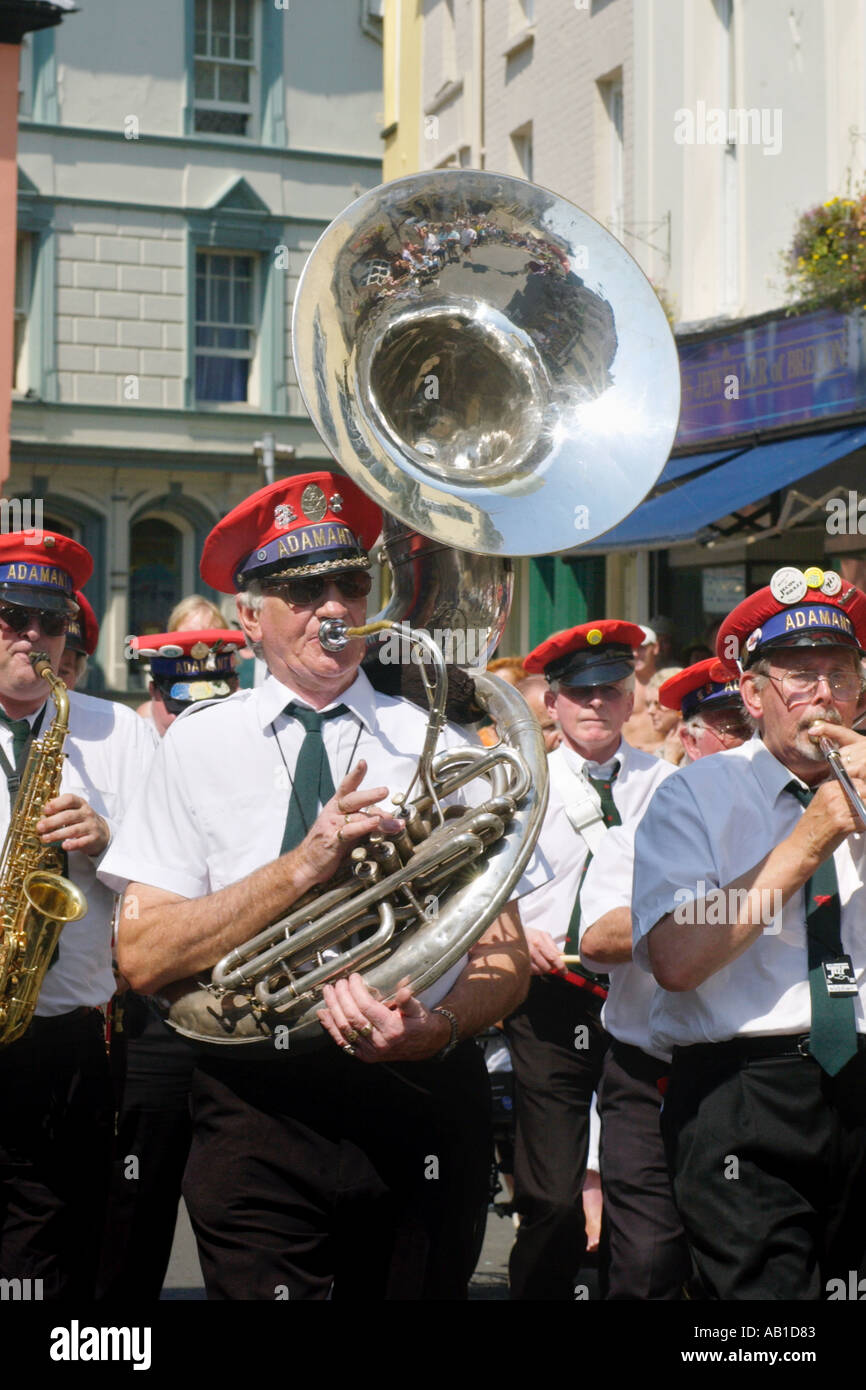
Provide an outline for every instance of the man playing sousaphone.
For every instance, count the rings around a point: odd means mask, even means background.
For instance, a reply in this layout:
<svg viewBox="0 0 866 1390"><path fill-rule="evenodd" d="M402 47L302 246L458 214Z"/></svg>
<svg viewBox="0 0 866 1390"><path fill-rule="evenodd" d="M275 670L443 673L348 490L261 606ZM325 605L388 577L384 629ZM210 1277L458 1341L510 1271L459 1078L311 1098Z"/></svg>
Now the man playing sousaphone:
<svg viewBox="0 0 866 1390"><path fill-rule="evenodd" d="M381 513L349 479L323 471L280 481L246 499L219 523L205 543L201 575L217 590L236 593L244 634L263 651L270 673L261 686L181 716L166 735L146 784L103 868L107 882L127 889L119 942L120 965L135 989L156 992L179 978L199 975L278 918L308 890L331 879L352 847L374 831L400 828L379 803L411 782L427 724L423 712L403 699L377 694L360 668L362 640L330 653L319 643L319 626L327 618L363 625L370 586L368 550L380 530ZM490 1114L483 1059L468 1039L516 1005L529 982L527 954L515 906L510 903L465 957L419 998L405 988L383 1003L357 973L324 989L322 1046L308 1054L281 1049L277 1040L245 1047L202 1056L193 1083L194 1140L184 1186L210 1298L465 1298L478 1214L486 1207ZM465 743L459 731L445 727L445 747Z"/></svg>
<svg viewBox="0 0 866 1390"><path fill-rule="evenodd" d="M633 904L634 959L660 983L650 1011L652 1045L674 1053L661 1121L676 1201L706 1294L718 1299L817 1299L833 1293L835 1281L860 1267L866 1248L866 881L865 828L843 786L831 776L821 738L837 745L859 798L866 794L866 742L851 729L863 687L860 659L866 646L866 597L856 587L817 567L776 571L770 585L743 601L719 628L717 655L741 664L740 691L758 735L742 745L695 762L660 785L637 832Z"/></svg>
<svg viewBox="0 0 866 1390"><path fill-rule="evenodd" d="M29 657L43 651L56 672L63 657L69 621L79 612L74 592L90 578L93 560L83 546L61 534L11 533L0 537L0 827L5 836L13 814L20 844L34 828L44 845L66 853L65 874L87 899L86 914L62 927L55 958L47 967L29 1027L0 1048L0 1279L31 1280L29 1297L49 1300L92 1297L108 1181L114 1102L105 1054L103 1008L114 991L110 939L114 904L111 894L96 880L96 867L152 754L153 740L145 725L124 707L71 692L59 794L50 793L36 826L24 824L17 790L33 739L45 740L57 722L55 704ZM4 932L0 977L0 1005L9 1019L31 956L16 955L11 932ZM4 920L15 920L22 893L22 872L10 855L2 883ZM50 766L42 766L33 785L47 789L54 779Z"/></svg>

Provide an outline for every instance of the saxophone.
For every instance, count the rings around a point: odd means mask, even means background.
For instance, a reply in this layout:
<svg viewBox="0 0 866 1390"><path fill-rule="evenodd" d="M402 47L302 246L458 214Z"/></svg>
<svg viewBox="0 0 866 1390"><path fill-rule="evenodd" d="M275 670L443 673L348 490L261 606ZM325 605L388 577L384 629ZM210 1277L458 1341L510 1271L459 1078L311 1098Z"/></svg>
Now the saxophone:
<svg viewBox="0 0 866 1390"><path fill-rule="evenodd" d="M53 671L44 651L29 654L36 674L48 683L56 710L55 718L43 737L32 742L0 858L0 1047L15 1041L26 1031L33 1015L44 977L51 963L62 927L68 921L80 920L88 909L83 892L60 872L65 866L65 857L58 845L44 846L35 829L46 804L59 793L63 766L63 747L68 731L69 701L66 685Z"/></svg>

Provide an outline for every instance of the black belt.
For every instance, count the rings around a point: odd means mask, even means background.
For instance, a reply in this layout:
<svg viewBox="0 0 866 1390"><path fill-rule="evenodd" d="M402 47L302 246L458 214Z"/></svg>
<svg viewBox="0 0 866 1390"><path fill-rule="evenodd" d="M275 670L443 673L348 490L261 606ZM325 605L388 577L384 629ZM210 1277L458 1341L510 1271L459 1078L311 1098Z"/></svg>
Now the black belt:
<svg viewBox="0 0 866 1390"><path fill-rule="evenodd" d="M676 1062L706 1062L719 1061L725 1058L746 1060L783 1056L809 1058L811 1054L809 1050L810 1035L806 1033L775 1035L738 1037L720 1042L673 1047L673 1057ZM866 1051L866 1035L858 1034L858 1051Z"/></svg>
<svg viewBox="0 0 866 1390"><path fill-rule="evenodd" d="M79 1006L72 1010L58 1015L33 1018L26 1032L22 1037L33 1036L53 1031L64 1025L68 1025L82 1020L89 1015L99 1015L104 1018L103 1010L94 1006Z"/></svg>
<svg viewBox="0 0 866 1390"><path fill-rule="evenodd" d="M667 1075L670 1070L670 1062L655 1057L636 1046L625 1043L613 1038L611 1045L611 1057L624 1071L638 1079L648 1080L654 1083L660 1078Z"/></svg>

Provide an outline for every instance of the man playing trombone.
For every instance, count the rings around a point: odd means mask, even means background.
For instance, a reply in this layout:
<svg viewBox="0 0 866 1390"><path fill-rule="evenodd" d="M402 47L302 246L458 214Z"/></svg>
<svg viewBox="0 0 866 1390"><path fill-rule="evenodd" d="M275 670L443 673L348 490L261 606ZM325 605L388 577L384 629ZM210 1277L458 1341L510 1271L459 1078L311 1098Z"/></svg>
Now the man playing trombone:
<svg viewBox="0 0 866 1390"><path fill-rule="evenodd" d="M659 787L637 832L633 906L634 957L660 984L651 1009L652 1044L674 1053L662 1124L676 1201L706 1294L717 1299L818 1299L832 1291L832 1280L859 1268L866 1249L866 1028L866 836L854 802L866 792L866 743L851 729L864 684L859 661L866 645L866 596L837 575L814 566L802 573L791 567L777 571L769 585L740 604L720 627L717 650L720 660L738 659L742 699L758 735L743 745L691 764ZM837 744L855 799L831 775L821 739Z"/></svg>

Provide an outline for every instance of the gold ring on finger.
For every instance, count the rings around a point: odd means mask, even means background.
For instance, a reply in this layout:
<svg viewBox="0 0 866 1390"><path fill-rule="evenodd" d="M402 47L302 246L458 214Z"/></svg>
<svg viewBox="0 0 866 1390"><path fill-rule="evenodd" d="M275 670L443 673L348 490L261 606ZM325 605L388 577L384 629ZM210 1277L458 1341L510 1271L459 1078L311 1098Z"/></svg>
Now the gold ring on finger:
<svg viewBox="0 0 866 1390"><path fill-rule="evenodd" d="M343 844L343 829L344 828L340 827L337 832L337 839Z"/></svg>
<svg viewBox="0 0 866 1390"><path fill-rule="evenodd" d="M359 1040L360 1033L351 1026L350 1026L344 1030L344 1036L346 1040L350 1045L355 1043Z"/></svg>
<svg viewBox="0 0 866 1390"><path fill-rule="evenodd" d="M361 1026L358 1031L361 1036L368 1039L372 1036L374 1030L372 1025L368 1022Z"/></svg>
<svg viewBox="0 0 866 1390"><path fill-rule="evenodd" d="M344 819L347 824L351 822L351 813L345 813L344 815Z"/></svg>

